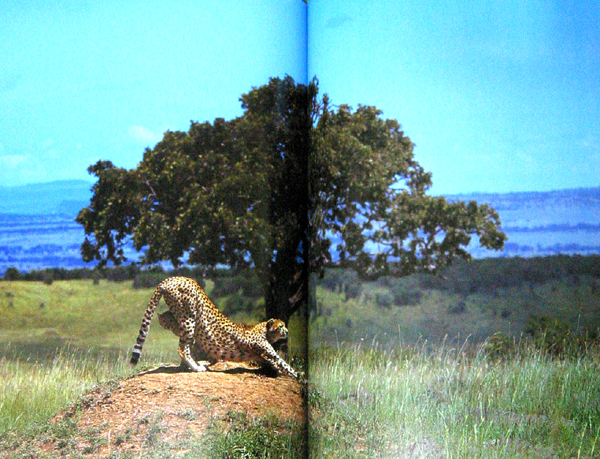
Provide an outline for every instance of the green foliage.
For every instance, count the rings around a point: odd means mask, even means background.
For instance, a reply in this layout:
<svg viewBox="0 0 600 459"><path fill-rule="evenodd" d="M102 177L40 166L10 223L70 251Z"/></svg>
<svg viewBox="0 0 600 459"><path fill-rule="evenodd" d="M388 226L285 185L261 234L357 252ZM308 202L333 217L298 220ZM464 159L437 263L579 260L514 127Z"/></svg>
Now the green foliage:
<svg viewBox="0 0 600 459"><path fill-rule="evenodd" d="M390 273L392 260L399 274L435 270L449 265L455 258L470 258L465 249L475 235L483 247L501 249L506 238L499 228L498 214L486 205L447 201L443 198L426 196L432 178L414 159L412 143L395 120L382 119L382 112L374 107L360 106L354 112L347 104L334 108L326 94L319 101L316 78L307 85L296 84L292 78L276 79L241 96L243 115L230 121L218 118L212 123L192 122L188 132L167 132L155 148L146 150L142 161L135 170L118 168L108 161L101 161L89 167L89 172L98 178L90 205L80 211L77 219L87 234L81 249L84 260L120 264L126 260L122 246L131 240L137 250L145 249L142 263L151 264L167 261L179 267L185 254L188 262L212 271L222 264L237 270L253 266L264 290L267 316L286 319L308 301L308 280L311 272L319 273L335 257L369 279ZM354 284L345 291L348 300L358 297L361 291ZM341 242L332 248L332 237Z"/></svg>
<svg viewBox="0 0 600 459"><path fill-rule="evenodd" d="M410 306L418 304L422 297L422 293L420 290L416 290L408 285L398 283L391 288L391 293L393 297L393 303L398 306Z"/></svg>
<svg viewBox="0 0 600 459"><path fill-rule="evenodd" d="M448 265L456 258L470 258L464 247L471 241L472 235L477 235L481 244L487 248L501 249L506 238L498 229L499 221L497 213L486 205L479 206L474 202L448 202L442 197L433 197L425 195L431 184L431 177L414 159L412 142L405 135L397 121L381 119L382 112L374 107L360 106L354 112L347 104L333 110L326 94L319 108L318 122L313 133L313 151L311 157L311 184L314 188L311 223L314 227L313 247L318 259L331 260L330 237L338 238L340 242L335 247L342 265L347 264L357 269L363 277L373 278L390 273L390 260L396 260L401 274L435 270ZM377 247L377 253L372 255L365 249L370 245Z"/></svg>
<svg viewBox="0 0 600 459"><path fill-rule="evenodd" d="M342 292L351 284L359 281L357 273L348 269L326 269L322 278L317 280L318 283L332 292Z"/></svg>
<svg viewBox="0 0 600 459"><path fill-rule="evenodd" d="M482 350L489 359L494 360L512 358L516 353L518 346L516 339L513 337L509 337L501 333L495 333L483 343Z"/></svg>
<svg viewBox="0 0 600 459"><path fill-rule="evenodd" d="M255 309L255 303L253 300L249 300L242 296L238 295L234 295L228 298L223 309L223 313L227 316L231 316L237 314L241 312L250 313Z"/></svg>
<svg viewBox="0 0 600 459"><path fill-rule="evenodd" d="M449 339L470 337L471 341L482 342L498 332L511 339L527 334L528 321L532 316L557 318L569 325L571 339L565 341L569 355L583 352L600 326L600 317L597 310L600 299L600 279L595 276L598 257L570 257L559 256L546 259L487 259L458 264L436 275L420 274L403 277L384 276L375 281L363 281L360 285L360 296L347 299L344 286L353 282L352 270L328 269L322 279L312 278L316 288L314 306L311 310L311 337L314 345L328 344L377 341L390 346L397 340L413 344L421 338L438 344L447 334ZM540 266L551 274L546 281L538 280L536 284L522 279L526 272L540 271ZM503 287L492 288L500 274L504 280ZM557 277L564 272L564 278ZM352 328L347 326L350 320Z"/></svg>
<svg viewBox="0 0 600 459"><path fill-rule="evenodd" d="M137 289L144 288L155 288L159 282L170 276L183 276L192 278L203 287L205 286L204 276L205 272L199 268L181 267L167 271L159 266L143 270L133 264L125 266L94 268L81 268L69 270L62 268L51 268L21 273L7 270L3 280L38 281L50 286L54 281L65 280L93 280L94 284L98 285L101 279L116 282L134 281L133 287ZM248 284L245 291L247 296L253 296L256 292ZM225 277L231 276L230 272L226 272ZM254 276L250 270L249 275Z"/></svg>
<svg viewBox="0 0 600 459"><path fill-rule="evenodd" d="M14 267L10 267L5 271L4 278L6 280L19 280L21 276L20 277L20 273L18 269Z"/></svg>
<svg viewBox="0 0 600 459"><path fill-rule="evenodd" d="M452 266L439 272L439 276L423 276L421 279L423 288L433 288L453 291L458 294L465 295L476 293L482 293L491 294L505 288L542 285L553 280L562 280L567 279L576 286L582 276L600 279L600 256L596 255L585 256L577 255L554 255L556 256L524 258L517 257L511 258L492 258L473 260L467 263L459 261Z"/></svg>
<svg viewBox="0 0 600 459"><path fill-rule="evenodd" d="M590 347L597 347L600 342L598 334L598 329L594 330L585 330L585 333L579 334L573 331L568 323L558 318L545 315L546 316L531 316L528 320L525 327L525 332L531 339L534 345L542 351L555 356L563 358L575 357L580 356L586 353Z"/></svg>
<svg viewBox="0 0 600 459"><path fill-rule="evenodd" d="M145 289L156 288L157 285L171 275L161 270L159 271L146 271L136 275L133 281L133 289Z"/></svg>
<svg viewBox="0 0 600 459"><path fill-rule="evenodd" d="M210 446L208 457L217 457L225 459L250 458L263 459L286 458L305 458L307 453L305 427L302 423L282 420L274 416L256 419L251 418L244 412L231 412L227 414L225 421L230 427L224 434L220 423L215 423L209 428Z"/></svg>
<svg viewBox="0 0 600 459"><path fill-rule="evenodd" d="M390 308L394 302L394 298L393 295L387 292L382 292L384 293L377 293L376 296L376 305L380 308Z"/></svg>
<svg viewBox="0 0 600 459"><path fill-rule="evenodd" d="M247 269L237 273L224 272L213 278L214 282L214 287L211 294L216 298L232 295L241 292L244 297L251 299L257 299L263 296L263 288L255 271L251 269Z"/></svg>
<svg viewBox="0 0 600 459"><path fill-rule="evenodd" d="M133 289L154 289L157 285L168 277L177 276L182 276L189 277L195 280L201 287L205 288L205 283L202 272L185 267L181 267L173 270L165 271L162 267L158 266L147 270L136 270L134 274L133 283Z"/></svg>

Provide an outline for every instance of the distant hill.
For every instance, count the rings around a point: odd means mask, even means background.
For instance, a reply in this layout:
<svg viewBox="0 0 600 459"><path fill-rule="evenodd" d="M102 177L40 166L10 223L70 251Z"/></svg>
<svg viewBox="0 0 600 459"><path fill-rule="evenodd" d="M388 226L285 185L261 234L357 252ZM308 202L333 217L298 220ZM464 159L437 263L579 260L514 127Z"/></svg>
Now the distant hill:
<svg viewBox="0 0 600 459"><path fill-rule="evenodd" d="M0 276L9 267L13 266L22 271L51 267L62 267L69 268L89 266L82 262L79 249L84 239L84 229L74 221L79 210L89 204L91 196L91 183L84 181L62 181L19 187L0 187ZM485 250L472 243L468 250L474 257L507 256L540 256L558 254L600 254L600 187L546 192L495 194L476 193L446 196L451 201L460 200L491 204L499 213L503 228L509 239L502 253ZM128 259L136 259L138 255L134 252L132 247L126 247Z"/></svg>
<svg viewBox="0 0 600 459"><path fill-rule="evenodd" d="M81 180L74 180L70 181L61 181L10 187L0 186L0 214L27 215L63 215L75 217L80 209L88 205L92 196L91 189L92 183Z"/></svg>
<svg viewBox="0 0 600 459"><path fill-rule="evenodd" d="M527 227L557 225L575 225L579 223L600 224L600 187L588 188L559 190L544 192L526 192L499 194L476 193L447 196L448 200L474 200L480 203L488 203L498 211L502 219L503 227Z"/></svg>
<svg viewBox="0 0 600 459"><path fill-rule="evenodd" d="M509 238L504 252L500 254L475 247L469 249L475 257L496 256L529 256L559 254L589 254L600 253L600 187L592 188L571 189L542 192L526 192L499 194L477 193L447 196L448 200L476 200L479 204L488 203L498 211L503 230Z"/></svg>

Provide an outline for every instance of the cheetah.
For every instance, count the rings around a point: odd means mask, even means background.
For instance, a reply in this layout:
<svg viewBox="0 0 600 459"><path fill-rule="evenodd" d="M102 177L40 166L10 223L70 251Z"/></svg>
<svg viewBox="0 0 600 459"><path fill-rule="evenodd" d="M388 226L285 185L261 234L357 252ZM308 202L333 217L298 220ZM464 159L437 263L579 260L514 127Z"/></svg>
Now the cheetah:
<svg viewBox="0 0 600 459"><path fill-rule="evenodd" d="M273 347L276 351L281 347L285 347L284 341L287 337L288 332L284 322L278 319L271 319L252 326L242 323L234 323L234 324L253 334L258 334L267 340ZM172 312L170 310L158 315L160 325L165 329L171 331L178 337L180 332L179 324ZM211 358L202 348L200 340L196 340L191 349L192 358L196 361L212 359ZM187 365L183 360L182 365ZM214 358L211 363L216 361Z"/></svg>
<svg viewBox="0 0 600 459"><path fill-rule="evenodd" d="M139 360L152 318L162 296L179 327L179 355L191 370L197 372L206 371L209 363L205 361L197 362L192 359L191 349L197 338L202 349L213 359L231 361L251 361L267 364L281 374L299 378L298 373L277 354L269 340L269 336L273 337L277 333L288 336L283 322L272 319L249 329L247 327L235 324L223 315L208 297L203 289L192 279L178 276L165 279L159 284L151 298L143 318L131 359L132 366L136 365ZM169 320L168 315L163 321Z"/></svg>

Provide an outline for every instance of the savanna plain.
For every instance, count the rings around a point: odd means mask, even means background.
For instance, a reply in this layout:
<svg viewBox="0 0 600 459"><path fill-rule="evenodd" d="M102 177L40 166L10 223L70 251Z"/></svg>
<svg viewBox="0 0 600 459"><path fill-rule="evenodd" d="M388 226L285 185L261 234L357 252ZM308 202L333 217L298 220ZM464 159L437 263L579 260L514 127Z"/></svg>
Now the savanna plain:
<svg viewBox="0 0 600 459"><path fill-rule="evenodd" d="M307 402L309 408L308 447L303 425L275 417L251 418L238 411L214 418L201 437L191 435L175 444L168 441L160 416L149 420L143 452L112 452L110 457L283 457L480 458L511 457L544 458L590 458L600 456L600 347L598 337L600 322L600 257L557 256L531 259L489 259L459 264L436 275L417 275L404 278L385 277L373 282L361 282L351 270L329 269L322 279L312 279L308 318L293 317L290 323L289 359L298 367L306 367L300 356L308 323L309 354ZM153 273L149 281L96 279L60 280L61 274L49 272L36 281L2 280L0 286L0 457L97 457L104 441L93 431L75 430L72 420L49 422L55 414L70 407L76 413L80 396L94 390L110 392L116 382L141 370L131 370L127 361L146 305L158 277L167 273ZM208 294L234 320L250 323L261 320L261 294L252 289L249 275L225 276L205 282ZM144 350L142 371L165 362L177 363L177 338L154 323ZM58 452L40 450L41 440L51 438L64 447ZM72 447L85 436L86 450ZM193 406L181 416L195 417ZM114 447L124 439L113 438Z"/></svg>

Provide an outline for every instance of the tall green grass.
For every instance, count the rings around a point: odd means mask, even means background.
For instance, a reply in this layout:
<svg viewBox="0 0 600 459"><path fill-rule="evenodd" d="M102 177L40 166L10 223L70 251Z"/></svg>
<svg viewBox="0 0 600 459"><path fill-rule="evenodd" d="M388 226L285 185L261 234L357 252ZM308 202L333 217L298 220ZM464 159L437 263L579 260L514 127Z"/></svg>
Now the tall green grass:
<svg viewBox="0 0 600 459"><path fill-rule="evenodd" d="M463 458L530 457L536 458L595 457L600 452L600 356L597 351L585 358L570 360L558 360L525 343L507 359L489 359L483 347L458 349L447 346L431 348L424 345L398 349L392 352L356 347L322 348L311 353L310 436L311 457L337 457L342 458L369 457L430 457Z"/></svg>
<svg viewBox="0 0 600 459"><path fill-rule="evenodd" d="M118 283L102 280L98 283L88 280L55 281L50 284L38 282L0 281L0 440L9 433L21 435L31 427L40 426L59 411L76 402L79 396L98 387L106 387L109 383L162 363L179 363L180 359L177 353L178 339L172 333L161 328L157 320L153 320L140 363L133 371L129 366L130 353L136 338L142 317L154 289L133 289L131 281ZM290 354L297 354L296 349L303 349L306 342L305 322L296 317L290 322ZM256 322L259 312L246 312L232 319L239 321ZM210 296L214 283L208 280L206 289ZM166 309L163 302L158 312Z"/></svg>
<svg viewBox="0 0 600 459"><path fill-rule="evenodd" d="M127 362L129 354L126 350L120 352L91 349L84 350L73 346L66 345L52 350L55 356L46 360L31 360L20 358L19 346L5 347L3 356L0 360L0 438L7 432L17 433L34 424L43 423L62 409L77 401L79 396L101 386L106 386L109 382L129 376L134 373ZM163 361L164 352L155 350L147 356L147 366Z"/></svg>

